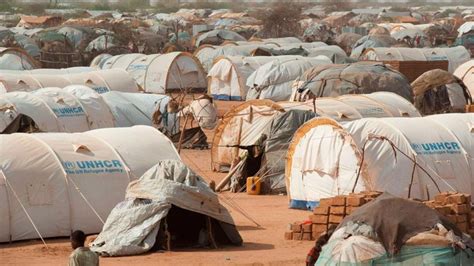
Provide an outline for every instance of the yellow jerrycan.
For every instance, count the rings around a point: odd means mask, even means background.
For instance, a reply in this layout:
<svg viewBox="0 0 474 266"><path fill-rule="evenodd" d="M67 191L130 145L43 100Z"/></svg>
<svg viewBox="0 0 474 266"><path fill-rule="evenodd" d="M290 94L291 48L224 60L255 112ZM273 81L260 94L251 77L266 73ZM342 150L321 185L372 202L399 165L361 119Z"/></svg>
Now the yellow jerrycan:
<svg viewBox="0 0 474 266"><path fill-rule="evenodd" d="M261 184L260 177L257 176L247 177L246 186L247 194L250 195L259 195L261 190Z"/></svg>

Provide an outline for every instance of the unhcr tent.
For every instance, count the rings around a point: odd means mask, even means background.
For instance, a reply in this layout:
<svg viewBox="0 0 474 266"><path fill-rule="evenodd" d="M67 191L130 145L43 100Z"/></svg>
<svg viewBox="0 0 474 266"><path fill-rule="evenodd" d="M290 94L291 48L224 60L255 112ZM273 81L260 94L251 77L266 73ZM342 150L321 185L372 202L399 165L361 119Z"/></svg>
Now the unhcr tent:
<svg viewBox="0 0 474 266"><path fill-rule="evenodd" d="M20 49L16 48L8 48L0 47L0 70L28 70L40 67L39 66L39 63L24 51Z"/></svg>
<svg viewBox="0 0 474 266"><path fill-rule="evenodd" d="M167 249L184 244L191 245L209 246L226 244L241 245L243 241L238 232L231 216L227 210L219 201L217 194L211 190L204 180L178 160L161 160L146 172L141 178L130 183L126 192L125 200L117 205L112 211L106 222L102 231L92 244L92 250L104 256L115 256L134 255L146 252L154 247L158 249Z"/></svg>
<svg viewBox="0 0 474 266"><path fill-rule="evenodd" d="M366 62L357 62L359 63L316 66L309 69L297 80L293 83L293 91L292 100L299 101L314 97L333 97L348 94L365 94L380 91L386 91L393 92L401 96L410 101L413 101L413 93L409 83L405 76L394 70L389 66L382 63Z"/></svg>
<svg viewBox="0 0 474 266"><path fill-rule="evenodd" d="M441 191L457 191L470 194L474 191L472 129L474 121L474 114L445 114L418 118L366 118L339 125L334 119L316 118L308 122L298 129L290 145L287 157L286 172L287 189L291 208L312 208L318 205L320 199L349 193L353 191L386 191L396 196L424 199L429 199Z"/></svg>
<svg viewBox="0 0 474 266"><path fill-rule="evenodd" d="M102 93L110 91L135 92L139 92L139 88L135 81L127 72L117 69L112 70L101 70L79 73L58 75L56 71L54 74L22 74L20 71L18 74L0 73L0 93L15 91L30 91L47 87L56 87L63 88L69 85L84 85L93 89L98 93Z"/></svg>
<svg viewBox="0 0 474 266"><path fill-rule="evenodd" d="M449 72L439 69L434 69L426 72L416 79L411 85L413 89L415 106L423 115L427 115L440 113L461 112L465 112L465 106L472 103L472 99L469 91L461 80Z"/></svg>
<svg viewBox="0 0 474 266"><path fill-rule="evenodd" d="M454 75L463 81L463 82L467 87L469 89L471 96L474 95L474 60L470 60L461 65L455 70Z"/></svg>
<svg viewBox="0 0 474 266"><path fill-rule="evenodd" d="M276 103L269 100L250 100L236 106L226 113L216 128L211 147L211 162L213 171L227 171L234 159L243 154L243 150L233 147L226 147L237 145L253 145L260 137L262 133L274 131L275 136L285 135L276 131L287 129L283 127L271 128L272 123L278 125L275 121L278 116L290 110L316 111L317 115L331 118L340 121L350 121L366 117L417 117L421 115L412 104L403 98L393 93L385 92L378 92L364 95L350 95L333 98L326 97L322 98L317 98L315 102L311 101L305 102L280 102ZM281 145L270 148L276 153L277 147L280 154L285 153L289 140L276 136L272 141ZM277 173L283 166L274 166L277 168L271 170L272 175ZM269 138L270 133L266 133Z"/></svg>
<svg viewBox="0 0 474 266"><path fill-rule="evenodd" d="M175 113L167 113L167 106L170 97L163 95L151 95L135 93L111 92L100 94L86 86L72 85L65 88L44 88L31 92L13 92L0 94L0 133L31 132L82 132L91 129L110 127L127 127L137 125L152 125L165 127L168 132L172 132L177 128L175 124L179 121ZM155 119L163 115L161 124Z"/></svg>
<svg viewBox="0 0 474 266"><path fill-rule="evenodd" d="M176 150L168 138L154 128L145 126L136 126L129 128L98 129L82 133L53 133L0 135L1 150L0 155L0 228L0 242L52 237L67 236L74 230L82 230L87 234L100 233L104 222L115 205L124 199L125 191L129 182L137 179L160 160L180 160Z"/></svg>
<svg viewBox="0 0 474 266"><path fill-rule="evenodd" d="M204 71L196 58L190 54L185 52L172 52L165 54L144 55L142 54L127 54L114 56L107 59L103 64L102 69L122 69L126 71L132 76L145 92L158 93L163 94L172 90L191 89L202 89L206 88L206 83Z"/></svg>
<svg viewBox="0 0 474 266"><path fill-rule="evenodd" d="M223 100L245 100L249 88L246 85L247 78L259 67L271 61L279 61L292 58L297 58L297 56L280 56L276 57L266 56L254 56L250 57L238 56L229 56L225 57L221 57L217 58L215 63L209 71L208 76L208 92L212 95L214 99Z"/></svg>
<svg viewBox="0 0 474 266"><path fill-rule="evenodd" d="M247 99L268 99L276 101L282 101L289 100L291 93L291 84L308 69L320 65L329 65L332 63L325 55L312 58L292 58L279 61L271 61L256 69L248 78L246 84L250 88L247 94Z"/></svg>
<svg viewBox="0 0 474 266"><path fill-rule="evenodd" d="M385 48L381 47L366 49L358 59L364 60L379 61L448 61L449 65L447 70L451 73L454 73L455 69L465 62L469 61L471 57L469 51L463 45L450 48L413 48L395 47Z"/></svg>
<svg viewBox="0 0 474 266"><path fill-rule="evenodd" d="M214 63L217 58L221 56L251 56L252 51L260 47L273 48L279 47L277 44L254 44L250 45L234 46L235 45L216 46L204 45L195 50L194 55L201 63L206 73L210 70Z"/></svg>

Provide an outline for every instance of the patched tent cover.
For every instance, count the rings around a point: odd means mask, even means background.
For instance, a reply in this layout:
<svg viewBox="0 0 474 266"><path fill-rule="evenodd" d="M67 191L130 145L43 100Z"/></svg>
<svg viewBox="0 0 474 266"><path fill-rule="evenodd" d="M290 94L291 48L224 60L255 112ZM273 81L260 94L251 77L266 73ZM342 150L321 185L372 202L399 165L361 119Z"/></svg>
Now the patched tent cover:
<svg viewBox="0 0 474 266"><path fill-rule="evenodd" d="M299 91L310 90L317 97L333 97L348 94L366 94L379 91L386 91L393 92L403 97L411 102L413 101L413 93L408 80L401 74L393 69L389 66L382 63L366 62L359 62L350 64L327 65L317 66L310 69L305 73L295 85Z"/></svg>
<svg viewBox="0 0 474 266"><path fill-rule="evenodd" d="M216 221L231 244L242 245L242 240L228 211L220 204L217 194L211 190L204 180L178 160L164 160L159 162L151 168L139 179L130 183L126 192L126 199L115 207L110 214L100 234L92 244L92 250L108 256L134 255L146 252L154 246L162 220L166 217L173 206L189 211L207 216Z"/></svg>

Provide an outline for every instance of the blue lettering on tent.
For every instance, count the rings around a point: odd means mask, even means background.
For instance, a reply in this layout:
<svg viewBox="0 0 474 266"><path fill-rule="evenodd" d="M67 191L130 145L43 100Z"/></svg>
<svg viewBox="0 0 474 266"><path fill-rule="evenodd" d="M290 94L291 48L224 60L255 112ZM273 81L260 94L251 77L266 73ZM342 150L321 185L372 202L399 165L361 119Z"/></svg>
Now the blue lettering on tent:
<svg viewBox="0 0 474 266"><path fill-rule="evenodd" d="M97 93L101 94L111 91L106 87L102 86L99 86L91 88L97 92Z"/></svg>
<svg viewBox="0 0 474 266"><path fill-rule="evenodd" d="M457 142L431 142L429 143L412 143L411 146L416 153L421 154L429 155L432 154L454 154L461 153L461 145Z"/></svg>
<svg viewBox="0 0 474 266"><path fill-rule="evenodd" d="M82 107L80 106L76 107L68 107L52 108L53 111L57 117L65 117L80 116L84 116L85 114L85 113Z"/></svg>
<svg viewBox="0 0 474 266"><path fill-rule="evenodd" d="M67 161L63 162L63 166L67 174L90 174L111 173L118 172L122 173L124 171L122 163L118 160L86 160L82 161Z"/></svg>

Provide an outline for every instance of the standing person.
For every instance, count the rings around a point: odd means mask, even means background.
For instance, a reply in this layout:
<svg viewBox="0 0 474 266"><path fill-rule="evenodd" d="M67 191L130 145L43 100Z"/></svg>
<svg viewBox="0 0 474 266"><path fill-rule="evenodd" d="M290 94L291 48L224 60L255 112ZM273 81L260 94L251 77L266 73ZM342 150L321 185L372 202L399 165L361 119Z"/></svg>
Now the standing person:
<svg viewBox="0 0 474 266"><path fill-rule="evenodd" d="M72 233L70 238L72 247L74 250L69 257L69 266L99 266L99 258L98 254L92 251L88 247L84 247L84 243L86 239L86 237L83 231L77 230Z"/></svg>

